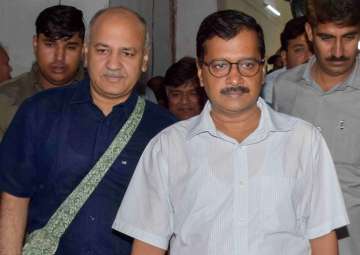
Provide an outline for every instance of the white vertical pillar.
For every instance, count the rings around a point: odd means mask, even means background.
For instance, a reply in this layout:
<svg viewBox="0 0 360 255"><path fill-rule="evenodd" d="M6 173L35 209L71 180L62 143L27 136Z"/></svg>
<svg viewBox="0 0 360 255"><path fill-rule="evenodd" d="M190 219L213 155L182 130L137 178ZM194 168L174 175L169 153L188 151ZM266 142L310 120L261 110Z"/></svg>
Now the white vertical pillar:
<svg viewBox="0 0 360 255"><path fill-rule="evenodd" d="M176 29L175 33L176 39L176 56L175 54L177 60L185 56L196 56L196 34L200 24L203 19L208 15L218 10L218 0L203 0L199 1L189 0L176 0L177 4L176 9L177 9L176 18Z"/></svg>
<svg viewBox="0 0 360 255"><path fill-rule="evenodd" d="M163 75L168 67L171 63L171 35L170 28L171 30L170 19L170 0L110 0L110 6L125 6L137 12L144 17L148 24L148 28L152 43L149 67L144 79L146 80L152 76Z"/></svg>

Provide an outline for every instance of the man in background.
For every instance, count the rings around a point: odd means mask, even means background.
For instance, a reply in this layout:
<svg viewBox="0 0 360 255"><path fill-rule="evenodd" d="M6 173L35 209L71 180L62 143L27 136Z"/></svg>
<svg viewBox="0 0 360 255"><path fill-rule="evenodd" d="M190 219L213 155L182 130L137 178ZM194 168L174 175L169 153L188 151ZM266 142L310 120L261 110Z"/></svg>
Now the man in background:
<svg viewBox="0 0 360 255"><path fill-rule="evenodd" d="M32 41L34 54L36 60L29 72L20 75L0 85L0 141L3 136L18 108L25 99L40 91L51 88L67 85L83 78L83 68L81 64L83 44L85 29L82 11L71 6L61 5L56 5L45 9L39 15L36 20L36 35L34 35Z"/></svg>
<svg viewBox="0 0 360 255"><path fill-rule="evenodd" d="M158 104L166 108L167 108L167 98L165 88L163 83L164 81L164 77L162 76L154 76L148 80L147 84L146 84L148 88L149 88L153 91L156 98Z"/></svg>
<svg viewBox="0 0 360 255"><path fill-rule="evenodd" d="M310 59L308 63L290 70L274 81L274 107L281 112L287 113L304 119L315 125L322 133L333 156L340 181L350 219L350 224L347 229L342 229L337 232L339 240L340 255L360 255L360 128L360 57L358 53L358 44L360 37L360 0L344 0L340 1L324 0L307 0L307 21L306 28L307 35L313 46L315 56Z"/></svg>
<svg viewBox="0 0 360 255"><path fill-rule="evenodd" d="M165 87L167 96L168 107L169 111L175 115L179 120L184 120L192 117L198 115L201 111L204 105L206 96L205 95L203 88L200 87L200 83L197 74L197 69L196 62L195 58L189 57L184 57L169 67L165 74L165 78L163 83Z"/></svg>
<svg viewBox="0 0 360 255"><path fill-rule="evenodd" d="M287 70L295 67L302 64L306 63L312 54L312 50L310 45L306 36L305 29L306 17L296 17L287 22L280 36L281 46L281 55L284 63L284 67L271 73L266 75L265 83L262 92L262 96L268 104L272 105L273 85L273 80Z"/></svg>
<svg viewBox="0 0 360 255"><path fill-rule="evenodd" d="M312 48L307 38L305 31L306 17L304 16L302 17L298 17L294 18L287 22L283 31L280 36L282 50L281 54L287 69L290 69L302 64L306 63L312 55Z"/></svg>
<svg viewBox="0 0 360 255"><path fill-rule="evenodd" d="M12 68L10 64L9 63L9 57L7 52L2 44L0 42L0 83L4 82L5 81L11 79L11 74ZM1 87L1 84L0 85Z"/></svg>
<svg viewBox="0 0 360 255"><path fill-rule="evenodd" d="M282 57L281 54L282 49L280 47L275 53L275 54L269 57L267 61L268 64L271 65L272 65L272 69L267 72L267 74L269 74L275 71L283 68L284 66L284 62Z"/></svg>

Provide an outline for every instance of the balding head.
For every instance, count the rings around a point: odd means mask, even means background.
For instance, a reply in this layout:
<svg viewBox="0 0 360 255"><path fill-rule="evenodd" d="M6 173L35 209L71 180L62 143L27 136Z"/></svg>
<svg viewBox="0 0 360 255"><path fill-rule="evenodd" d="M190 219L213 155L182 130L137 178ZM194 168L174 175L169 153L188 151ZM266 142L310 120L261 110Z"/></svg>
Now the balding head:
<svg viewBox="0 0 360 255"><path fill-rule="evenodd" d="M110 111L102 109L102 104L110 106L123 102L129 97L140 77L141 73L146 71L148 59L148 48L145 46L146 42L146 27L145 22L139 15L132 11L123 7L112 7L98 12L91 21L85 47L85 55L91 81L91 91L95 104L103 110L105 114Z"/></svg>
<svg viewBox="0 0 360 255"><path fill-rule="evenodd" d="M89 30L88 28L86 39L87 37L87 42L91 37L92 31L97 22L105 17L111 16L116 17L121 17L125 19L130 19L132 22L137 23L142 27L145 38L144 47L148 49L150 48L150 37L147 28L147 24L145 19L140 15L136 12L128 8L122 6L118 6L116 7L111 7L100 10L94 15L90 21L89 26Z"/></svg>

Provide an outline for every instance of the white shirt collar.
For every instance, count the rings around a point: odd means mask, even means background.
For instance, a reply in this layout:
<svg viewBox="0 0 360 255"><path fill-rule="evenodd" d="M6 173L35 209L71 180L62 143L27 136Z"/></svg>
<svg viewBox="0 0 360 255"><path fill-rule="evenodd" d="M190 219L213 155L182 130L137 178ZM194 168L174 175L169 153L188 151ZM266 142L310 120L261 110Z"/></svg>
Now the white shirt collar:
<svg viewBox="0 0 360 255"><path fill-rule="evenodd" d="M261 111L261 115L259 125L254 132L247 137L243 142L246 142L247 144L259 142L260 141L267 137L270 132L287 132L293 129L295 119L284 118L283 114L276 112L269 106L266 103L263 99L259 97L257 103L257 105ZM212 102L208 101L205 106L202 112L192 120L192 122L188 130L187 138L190 139L193 137L206 132L213 136L218 136L218 132L212 119L210 114L211 108L211 103Z"/></svg>

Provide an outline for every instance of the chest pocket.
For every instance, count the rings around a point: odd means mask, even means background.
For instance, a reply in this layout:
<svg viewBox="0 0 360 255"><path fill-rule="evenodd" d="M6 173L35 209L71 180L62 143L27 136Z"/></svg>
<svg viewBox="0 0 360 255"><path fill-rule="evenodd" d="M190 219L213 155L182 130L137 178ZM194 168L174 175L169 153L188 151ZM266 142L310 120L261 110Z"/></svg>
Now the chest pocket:
<svg viewBox="0 0 360 255"><path fill-rule="evenodd" d="M199 169L192 169L189 171L191 174L185 183L179 183L176 188L177 190L175 196L182 199L174 200L175 216L175 220L174 224L175 232L182 241L184 243L190 244L190 243L206 239L208 234L212 232L212 227L218 220L224 210L229 212L229 203L232 199L228 199L231 195L231 187L229 187L210 174L208 169L204 167L200 167Z"/></svg>
<svg viewBox="0 0 360 255"><path fill-rule="evenodd" d="M266 235L282 232L295 233L303 232L303 228L300 223L302 218L300 214L298 205L299 201L296 190L297 190L297 182L295 177L262 176L259 180L260 196L259 210L261 213L261 222L262 220L261 228L263 228L262 232Z"/></svg>
<svg viewBox="0 0 360 255"><path fill-rule="evenodd" d="M360 130L359 126L360 120L360 116L357 118L348 114L339 114L334 118L333 129L333 143L329 142L329 147L335 162L338 164L346 163L345 164L360 164Z"/></svg>

